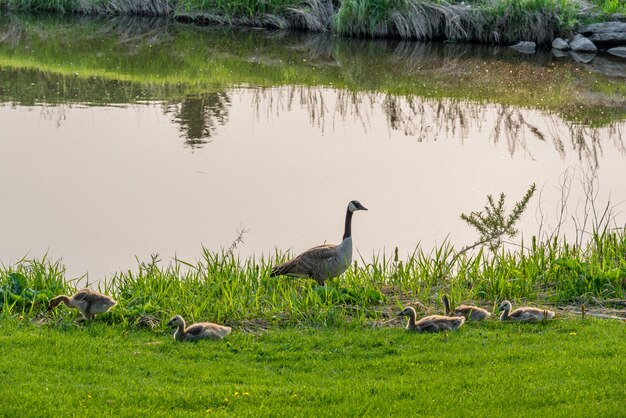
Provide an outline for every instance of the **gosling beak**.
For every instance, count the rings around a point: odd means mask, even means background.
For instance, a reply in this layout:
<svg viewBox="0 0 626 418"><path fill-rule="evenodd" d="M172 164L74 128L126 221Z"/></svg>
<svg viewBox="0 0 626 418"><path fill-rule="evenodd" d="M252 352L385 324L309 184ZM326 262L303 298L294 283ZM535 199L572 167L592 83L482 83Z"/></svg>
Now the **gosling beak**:
<svg viewBox="0 0 626 418"><path fill-rule="evenodd" d="M172 321L168 321L166 325L168 327L172 326Z"/></svg>

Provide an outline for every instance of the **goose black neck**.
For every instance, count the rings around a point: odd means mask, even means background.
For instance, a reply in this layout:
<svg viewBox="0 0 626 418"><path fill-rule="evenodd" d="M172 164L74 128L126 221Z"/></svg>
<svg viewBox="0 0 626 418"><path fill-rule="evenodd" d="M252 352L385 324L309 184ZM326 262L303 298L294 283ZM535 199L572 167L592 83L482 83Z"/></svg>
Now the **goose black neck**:
<svg viewBox="0 0 626 418"><path fill-rule="evenodd" d="M351 237L351 224L353 212L348 208L347 210L345 222L345 226L343 238L344 239Z"/></svg>

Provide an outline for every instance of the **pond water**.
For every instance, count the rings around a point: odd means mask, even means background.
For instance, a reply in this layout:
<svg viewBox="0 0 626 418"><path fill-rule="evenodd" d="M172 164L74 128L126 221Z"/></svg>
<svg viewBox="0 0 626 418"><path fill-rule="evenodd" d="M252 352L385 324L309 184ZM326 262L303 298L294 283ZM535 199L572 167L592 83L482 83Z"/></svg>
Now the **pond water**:
<svg viewBox="0 0 626 418"><path fill-rule="evenodd" d="M582 222L586 195L584 185L592 184L597 211L602 211L609 201L617 225L624 225L626 192L626 79L619 74L625 64L599 56L594 67L543 53L527 57L503 48L390 41L368 41L276 32L203 28L152 20L102 20L29 16L4 19L0 25L0 188L3 197L0 212L0 263L9 264L23 257L63 259L70 277L88 276L90 281L103 279L157 253L166 262L176 256L193 263L204 247L214 251L229 247L241 232L243 241L234 250L243 257L289 251L298 252L323 242L336 243L341 239L346 204L358 198L370 211L357 213L352 224L355 249L367 260L399 248L401 254L412 252L418 244L429 249L447 239L458 246L472 243L478 236L458 215L483 208L488 194L506 193L510 208L534 182L539 188L519 226L523 237L556 231L560 215L565 222L560 232L576 238L574 218ZM559 211L565 183L568 209Z"/></svg>

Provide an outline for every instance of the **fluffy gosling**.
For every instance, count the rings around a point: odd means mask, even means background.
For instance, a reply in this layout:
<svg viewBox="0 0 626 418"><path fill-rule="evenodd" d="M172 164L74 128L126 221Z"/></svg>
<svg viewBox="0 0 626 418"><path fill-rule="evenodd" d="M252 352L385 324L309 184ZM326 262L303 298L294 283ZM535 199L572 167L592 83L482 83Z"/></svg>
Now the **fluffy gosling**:
<svg viewBox="0 0 626 418"><path fill-rule="evenodd" d="M231 327L205 322L196 323L187 327L184 319L180 315L176 315L170 319L170 320L166 325L169 327L177 327L173 338L179 341L186 340L192 340L205 339L205 338L217 340L222 339L231 332Z"/></svg>
<svg viewBox="0 0 626 418"><path fill-rule="evenodd" d="M503 311L500 317L500 321L538 321L551 319L556 315L553 311L531 307L526 307L518 308L511 312L512 305L507 299L500 304L499 311Z"/></svg>
<svg viewBox="0 0 626 418"><path fill-rule="evenodd" d="M68 308L78 309L84 319L88 321L93 319L96 314L107 312L110 309L117 304L117 301L108 296L89 289L83 289L72 296L62 295L56 297L50 300L47 311L49 311L55 308L61 303L65 304Z"/></svg>
<svg viewBox="0 0 626 418"><path fill-rule="evenodd" d="M425 317L416 322L416 312L414 308L410 307L405 307L397 316L408 316L407 330L419 332L437 332L455 330L462 326L465 321L465 317L453 317L437 315L433 315Z"/></svg>
<svg viewBox="0 0 626 418"><path fill-rule="evenodd" d="M445 316L454 316L458 317L461 316L468 320L477 321L481 321L487 319L491 316L491 313L484 309L476 306L470 305L461 305L457 307L451 313L450 306L448 297L444 294L442 297L442 301L444 305Z"/></svg>

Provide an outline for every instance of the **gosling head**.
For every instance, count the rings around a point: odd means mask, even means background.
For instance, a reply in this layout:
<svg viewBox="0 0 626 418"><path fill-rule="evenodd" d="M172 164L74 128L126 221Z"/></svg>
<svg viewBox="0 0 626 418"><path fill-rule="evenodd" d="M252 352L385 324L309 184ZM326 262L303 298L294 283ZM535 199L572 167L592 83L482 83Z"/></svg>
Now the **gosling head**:
<svg viewBox="0 0 626 418"><path fill-rule="evenodd" d="M47 311L50 311L57 307L62 301L62 298L60 297L56 297L52 299L49 302L47 309Z"/></svg>
<svg viewBox="0 0 626 418"><path fill-rule="evenodd" d="M107 307L109 309L117 304L117 301L110 298L106 298L101 301L101 303L102 305Z"/></svg>
<svg viewBox="0 0 626 418"><path fill-rule="evenodd" d="M179 315L175 315L175 316L170 319L170 320L166 325L166 326L171 327L177 327L185 324L184 319Z"/></svg>
<svg viewBox="0 0 626 418"><path fill-rule="evenodd" d="M510 311L512 306L511 307L511 303L507 300L505 300L500 304L499 309L499 311L506 311L506 310Z"/></svg>
<svg viewBox="0 0 626 418"><path fill-rule="evenodd" d="M350 202L348 206L348 210L351 212L354 212L360 210L369 210L363 206L359 201L355 200L354 200Z"/></svg>
<svg viewBox="0 0 626 418"><path fill-rule="evenodd" d="M415 316L416 314L416 312L414 308L410 307L405 307L399 314L398 312L398 316Z"/></svg>

